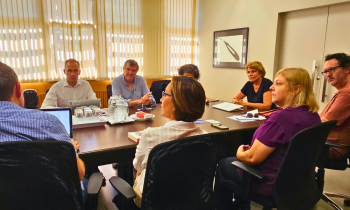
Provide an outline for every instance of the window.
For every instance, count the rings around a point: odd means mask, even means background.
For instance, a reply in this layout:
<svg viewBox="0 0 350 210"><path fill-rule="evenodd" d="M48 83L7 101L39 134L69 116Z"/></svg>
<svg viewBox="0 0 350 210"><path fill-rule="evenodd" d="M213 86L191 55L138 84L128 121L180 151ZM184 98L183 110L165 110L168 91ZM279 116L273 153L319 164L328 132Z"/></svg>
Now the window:
<svg viewBox="0 0 350 210"><path fill-rule="evenodd" d="M121 74L124 62L128 59L134 59L138 62L140 67L138 74L148 78L163 78L177 74L177 69L182 65L189 63L197 64L197 43L196 36L197 6L195 0L154 0L150 1L134 0L107 0L103 1L91 0L33 0L29 1L23 0L1 0L0 5L0 61L6 63L14 69L22 82L53 81L65 78L63 70L65 59L74 58L80 62L82 71L79 78L86 79L112 79Z"/></svg>

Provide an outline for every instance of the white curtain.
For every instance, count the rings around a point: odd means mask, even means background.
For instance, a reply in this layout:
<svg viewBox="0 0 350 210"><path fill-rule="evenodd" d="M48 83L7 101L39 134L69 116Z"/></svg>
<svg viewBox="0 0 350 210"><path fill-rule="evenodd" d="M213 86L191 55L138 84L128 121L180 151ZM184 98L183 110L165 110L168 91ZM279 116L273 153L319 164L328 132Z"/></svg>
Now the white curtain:
<svg viewBox="0 0 350 210"><path fill-rule="evenodd" d="M20 80L29 82L34 81L42 81L46 75L44 40L44 32L43 30L44 26L42 21L43 17L41 1L39 0L0 0L0 50L1 62L5 63L13 68L19 77Z"/></svg>
<svg viewBox="0 0 350 210"><path fill-rule="evenodd" d="M96 17L97 21L98 45L95 47L98 52L97 60L99 69L106 69L105 74L100 74L101 78L109 79L113 78L122 73L122 69L124 62L128 59L135 59L139 64L139 71L138 73L142 75L144 70L143 65L143 35L141 29L141 0L102 0L96 2Z"/></svg>
<svg viewBox="0 0 350 210"><path fill-rule="evenodd" d="M45 23L47 59L48 59L48 75L52 80L57 79L61 79L65 76L63 70L65 67L65 60L73 58L80 62L81 73L80 78L89 79L97 78L98 74L95 68L94 59L95 59L94 46L92 4L92 0L44 0L44 16L47 17L44 21Z"/></svg>
<svg viewBox="0 0 350 210"><path fill-rule="evenodd" d="M15 70L22 82L53 81L64 78L64 61L70 58L75 58L80 62L82 71L80 78L85 79L97 79L102 80L111 79L122 73L122 67L126 59L135 59L139 64L140 68L138 74L148 78L160 78L169 77L176 74L178 68L182 65L190 63L197 64L197 0L191 0L0 0L0 61L8 64Z"/></svg>

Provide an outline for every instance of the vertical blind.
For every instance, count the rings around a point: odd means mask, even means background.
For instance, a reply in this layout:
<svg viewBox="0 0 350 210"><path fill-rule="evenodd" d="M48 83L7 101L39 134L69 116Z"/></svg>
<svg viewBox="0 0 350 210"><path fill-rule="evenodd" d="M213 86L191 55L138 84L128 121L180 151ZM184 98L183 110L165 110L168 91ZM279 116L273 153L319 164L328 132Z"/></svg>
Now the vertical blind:
<svg viewBox="0 0 350 210"><path fill-rule="evenodd" d="M88 79L97 78L97 72L95 68L94 61L95 56L94 51L94 45L92 9L92 1L82 0L46 0L45 3L44 8L46 18L45 21L47 35L46 38L49 38L47 43L48 75L52 80L59 78L61 79L65 76L63 72L65 65L65 60L73 58L80 62L81 73L80 78L84 78Z"/></svg>
<svg viewBox="0 0 350 210"><path fill-rule="evenodd" d="M138 74L148 78L160 78L169 77L177 73L177 69L182 65L190 63L197 64L197 0L0 0L0 61L10 65L17 73L21 82L48 81L54 81L64 78L64 61L70 58L75 58L80 62L82 71L80 77L84 79L111 79L121 74L124 62L128 59L135 59L139 64L140 68Z"/></svg>
<svg viewBox="0 0 350 210"><path fill-rule="evenodd" d="M33 0L0 0L0 48L1 62L5 63L12 67L22 81L39 81L46 77L46 69L44 41L45 38L43 28L44 28L43 19L43 12L41 1Z"/></svg>

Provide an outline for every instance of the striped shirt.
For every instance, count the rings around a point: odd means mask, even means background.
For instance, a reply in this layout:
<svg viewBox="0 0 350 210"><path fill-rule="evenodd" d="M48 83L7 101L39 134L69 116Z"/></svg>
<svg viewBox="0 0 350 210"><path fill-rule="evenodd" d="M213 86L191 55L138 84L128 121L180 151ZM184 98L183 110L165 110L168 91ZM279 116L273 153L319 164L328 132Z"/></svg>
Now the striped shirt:
<svg viewBox="0 0 350 210"><path fill-rule="evenodd" d="M138 145L137 145L135 157L133 161L134 168L141 173L137 181L138 187L142 193L146 169L149 154L152 148L157 145L161 143L167 142L173 140L195 135L206 134L207 132L196 126L194 122L173 121L169 121L163 127L148 128L143 131Z"/></svg>
<svg viewBox="0 0 350 210"><path fill-rule="evenodd" d="M43 140L53 140L66 141L72 143L65 128L61 122L54 116L44 112L37 110L33 110L25 109L11 102L5 101L0 101L0 142L24 141Z"/></svg>

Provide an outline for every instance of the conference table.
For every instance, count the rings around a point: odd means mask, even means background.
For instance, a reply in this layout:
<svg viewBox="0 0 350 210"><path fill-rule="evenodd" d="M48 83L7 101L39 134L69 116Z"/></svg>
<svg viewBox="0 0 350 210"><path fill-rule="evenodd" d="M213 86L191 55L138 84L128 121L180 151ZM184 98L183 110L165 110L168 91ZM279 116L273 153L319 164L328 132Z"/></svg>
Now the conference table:
<svg viewBox="0 0 350 210"><path fill-rule="evenodd" d="M170 120L161 115L161 104L157 104L156 109L144 111L150 113L156 116L151 120L145 121L136 121L131 123L111 125L107 123L103 126L77 129L73 130L74 139L78 142L80 146L79 157L84 161L86 168L91 168L106 164L117 163L127 163L125 164L119 164L127 171L125 176L128 182L132 182L132 178L129 173L132 171L132 161L134 157L137 144L136 142L128 138L128 132L141 131L149 127L157 127L162 126ZM210 102L210 104L206 106L202 119L205 123L196 125L209 133L219 132L223 132L227 133L227 156L234 156L238 147L241 143L241 135L242 131L253 130L259 127L264 122L262 121L240 122L227 118L233 115L242 115L242 111L237 111L229 112L217 109L212 107L213 105L224 102L220 101L218 102ZM210 119L218 121L222 124L230 128L227 130L221 130L212 126L211 123L205 121ZM129 108L129 114L133 114L138 111L133 108ZM118 175L122 174L122 169L118 167ZM244 111L247 111L246 107Z"/></svg>

